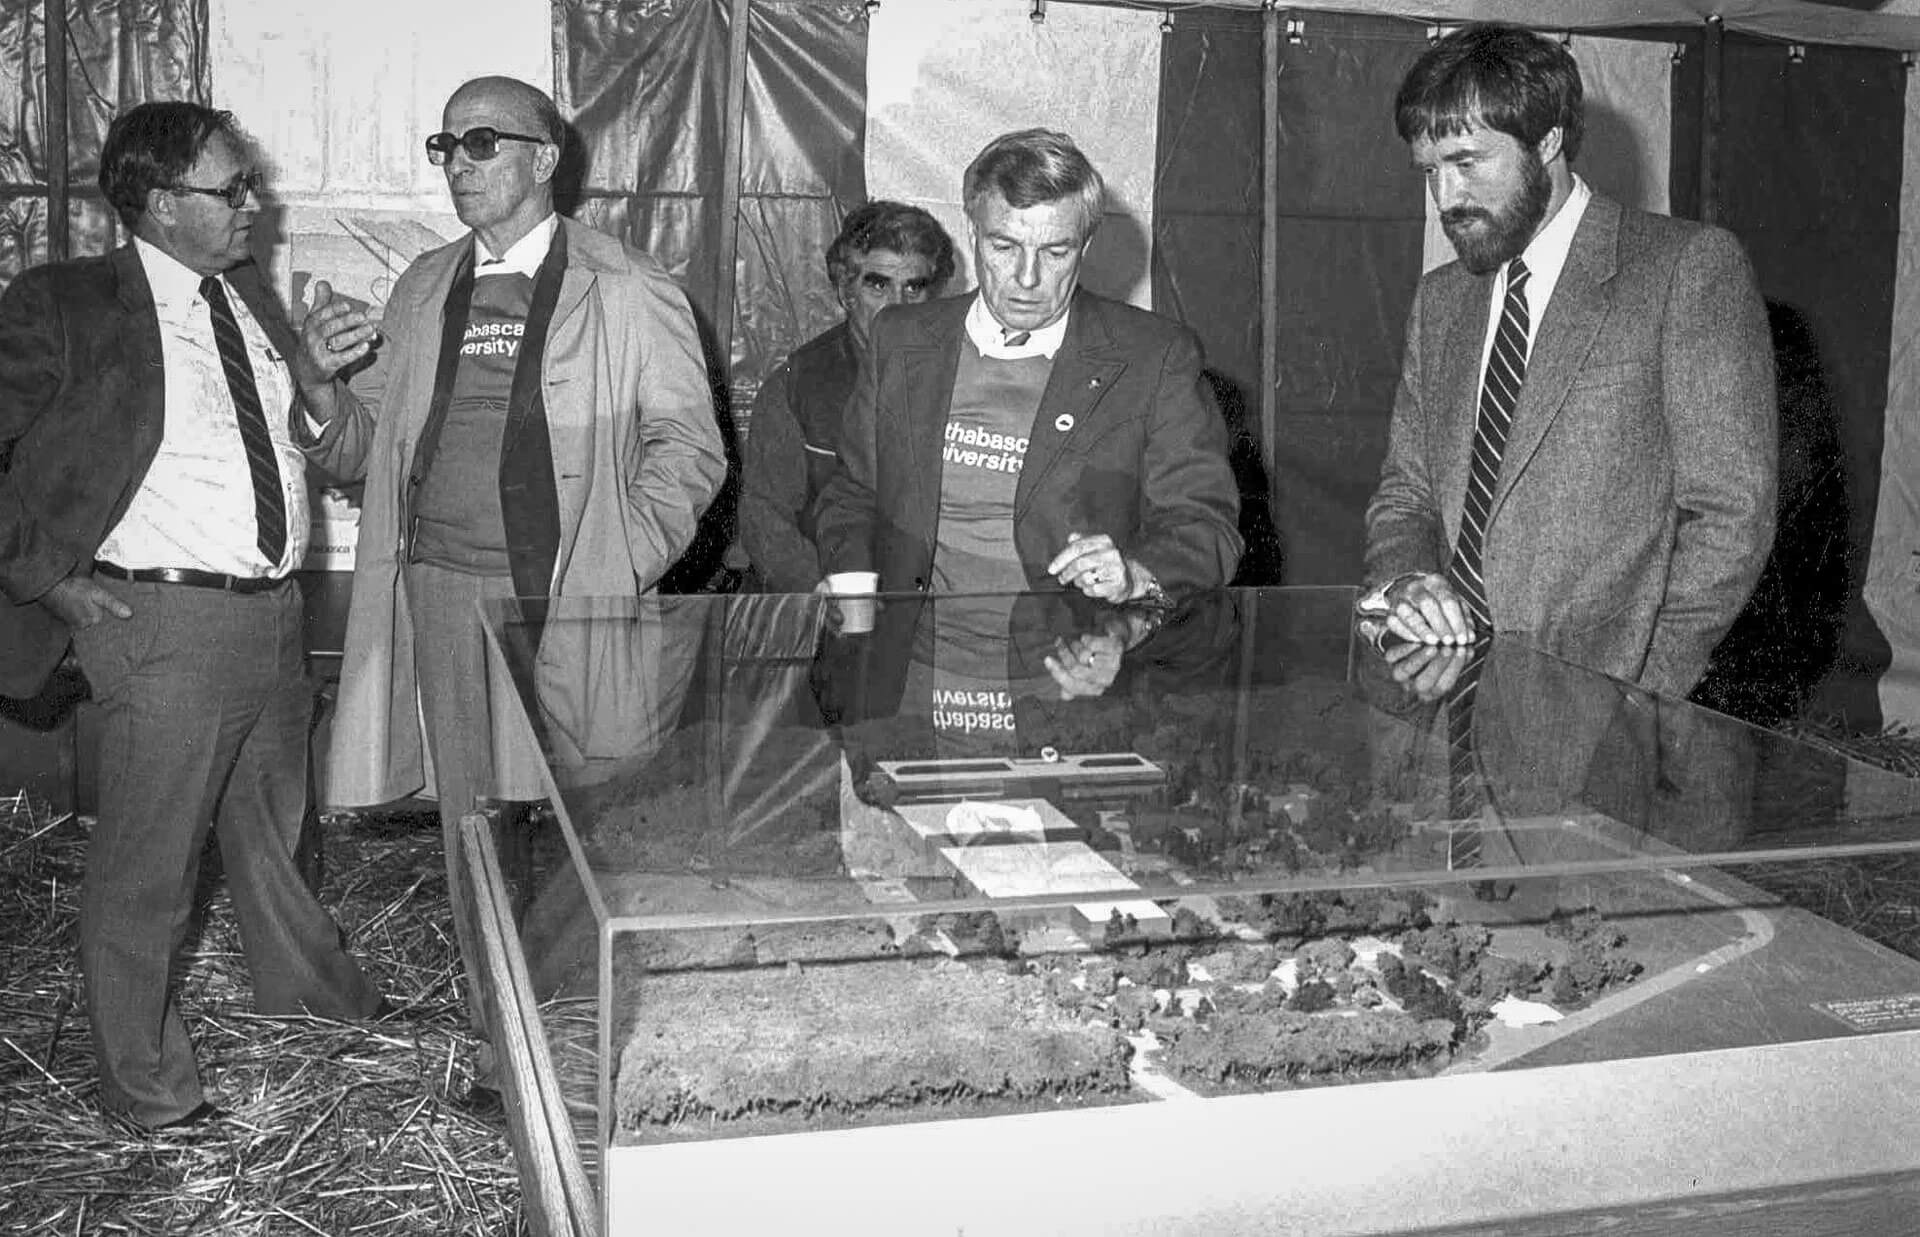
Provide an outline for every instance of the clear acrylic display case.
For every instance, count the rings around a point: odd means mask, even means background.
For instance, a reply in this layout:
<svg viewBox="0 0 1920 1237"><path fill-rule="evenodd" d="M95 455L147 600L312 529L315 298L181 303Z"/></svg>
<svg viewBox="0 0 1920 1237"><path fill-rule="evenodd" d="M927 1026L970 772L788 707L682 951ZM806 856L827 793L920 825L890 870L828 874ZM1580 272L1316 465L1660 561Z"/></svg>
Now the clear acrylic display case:
<svg viewBox="0 0 1920 1237"><path fill-rule="evenodd" d="M469 833L500 892L501 987L486 1008L516 1077L512 1106L530 1204L608 1232L1399 1232L1522 1217L1616 1216L1706 1197L1764 1209L1781 1189L1891 1179L1920 1168L1920 1055L1920 965L1763 892L1778 865L1920 849L1916 783L1500 641L1468 650L1379 649L1354 628L1352 589L1271 589L1211 593L1170 613L1118 610L1060 594L977 597L690 596L510 603L490 610L501 725L531 726L546 754L558 831L497 854L486 830Z"/></svg>

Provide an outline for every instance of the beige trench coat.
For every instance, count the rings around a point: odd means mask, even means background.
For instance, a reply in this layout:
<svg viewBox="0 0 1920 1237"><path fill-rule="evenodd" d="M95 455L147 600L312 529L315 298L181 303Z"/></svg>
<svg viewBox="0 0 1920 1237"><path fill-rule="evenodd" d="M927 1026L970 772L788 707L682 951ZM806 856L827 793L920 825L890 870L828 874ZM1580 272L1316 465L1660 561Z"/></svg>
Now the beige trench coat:
<svg viewBox="0 0 1920 1237"><path fill-rule="evenodd" d="M631 596L650 589L689 544L699 519L724 480L727 465L695 324L682 291L652 258L584 225L565 219L569 260L549 331L541 375L562 528L551 588L553 596ZM338 807L379 804L430 789L412 654L414 631L402 573L402 489L433 394L442 308L468 236L421 256L400 278L386 307L377 359L342 391L339 412L307 452L316 465L342 480L366 479L354 582L328 771L328 799ZM513 799L544 795L522 762L496 793Z"/></svg>

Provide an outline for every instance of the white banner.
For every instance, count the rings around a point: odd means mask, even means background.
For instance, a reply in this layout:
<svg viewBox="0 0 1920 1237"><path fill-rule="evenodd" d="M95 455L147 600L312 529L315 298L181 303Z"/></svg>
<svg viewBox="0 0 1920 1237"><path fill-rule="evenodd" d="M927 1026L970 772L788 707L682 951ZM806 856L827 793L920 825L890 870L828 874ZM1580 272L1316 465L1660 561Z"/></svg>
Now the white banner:
<svg viewBox="0 0 1920 1237"><path fill-rule="evenodd" d="M1157 13L1069 4L1046 5L1043 22L1032 21L1029 0L886 0L872 15L868 47L866 170L869 196L921 204L943 222L963 252L955 288L973 283L960 200L962 172L978 151L997 135L1031 126L1066 131L1100 171L1109 188L1108 214L1090 250L1082 278L1089 289L1146 307L1150 300L1151 215L1159 88L1160 18Z"/></svg>

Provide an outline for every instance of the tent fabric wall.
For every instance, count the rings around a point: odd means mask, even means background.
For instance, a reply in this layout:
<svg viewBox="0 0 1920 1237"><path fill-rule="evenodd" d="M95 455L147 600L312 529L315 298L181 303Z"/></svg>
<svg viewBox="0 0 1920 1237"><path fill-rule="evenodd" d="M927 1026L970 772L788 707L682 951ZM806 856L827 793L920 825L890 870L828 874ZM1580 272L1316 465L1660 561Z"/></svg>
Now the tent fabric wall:
<svg viewBox="0 0 1920 1237"><path fill-rule="evenodd" d="M1729 35L1722 74L1723 124L1718 146L1717 221L1741 237L1772 309L1783 376L1819 383L1819 390L1782 396L1786 411L1801 420L1782 420L1784 528L1777 540L1774 565L1742 621L1755 630L1754 672L1780 684L1818 676L1839 656L1825 694L1826 706L1858 720L1878 721L1870 692L1859 693L1884 664L1886 641L1857 602L1872 539L1887 396L1901 197L1906 80L1899 54L1858 48L1810 47L1801 56L1778 44ZM1844 561L1831 561L1824 548L1829 504L1793 509L1794 502L1820 498L1815 483L1837 468L1847 512ZM1856 602L1842 647L1840 613L1850 597ZM1757 614L1771 604L1780 617L1762 624ZM1810 450L1827 458L1800 458Z"/></svg>
<svg viewBox="0 0 1920 1237"><path fill-rule="evenodd" d="M598 0L559 0L553 11L558 28L556 96L579 135L585 169L575 217L649 251L682 283L708 335L710 356L720 356L712 316L718 298L714 278L723 167L728 36L726 0L697 0L683 4L612 5Z"/></svg>
<svg viewBox="0 0 1920 1237"><path fill-rule="evenodd" d="M1377 480L1399 373L1406 317L1421 271L1425 190L1393 128L1392 98L1404 73L1427 47L1424 27L1399 20L1314 14L1296 37L1282 41L1277 81L1278 165L1270 171L1280 216L1277 239L1280 298L1270 323L1278 348L1273 431L1274 512L1284 555L1282 580L1289 584L1351 583L1360 577L1364 529L1361 515Z"/></svg>
<svg viewBox="0 0 1920 1237"><path fill-rule="evenodd" d="M1067 130L1102 174L1108 185L1108 211L1083 267L1083 282L1096 292L1144 305L1150 302L1154 180L1154 144L1162 37L1159 13L1068 4L1053 6L1037 24L1026 0L886 0L873 15L867 64L867 180L872 195L920 204L935 215L965 250L961 181L964 168L989 140L1004 132L1038 125ZM953 287L972 286L972 271L962 269Z"/></svg>
<svg viewBox="0 0 1920 1237"><path fill-rule="evenodd" d="M421 141L439 127L443 104L460 81L487 72L523 77L546 86L551 80L552 15L543 0L412 0L398 22L392 0L328 0L326 7L212 1L205 10L211 103L234 112L239 123L255 138L268 165L274 203L293 208L411 210L446 213L449 209L443 175L427 161Z"/></svg>
<svg viewBox="0 0 1920 1237"><path fill-rule="evenodd" d="M868 198L863 153L866 110L865 77L868 25L863 5L787 2L755 6L750 26L744 153L740 184L735 313L730 365L736 422L744 426L753 391L790 350L838 318L840 309L825 272L824 256L846 213Z"/></svg>
<svg viewBox="0 0 1920 1237"><path fill-rule="evenodd" d="M1260 405L1259 345L1269 330L1280 348L1272 425L1250 425L1272 471L1289 583L1350 581L1358 569L1359 509L1373 481L1427 209L1387 114L1393 86L1431 28L1412 0L1350 0L1343 15L1299 5L1274 15L1296 30L1279 54L1280 163L1260 167L1260 5L1234 0L1163 13L1103 2L1054 3L1036 25L1027 0L882 0L751 0L738 185L724 165L731 0L425 0L405 7L360 0L250 6L237 0L101 0L71 14L74 252L106 248L115 229L87 187L106 117L140 97L197 97L233 108L269 150L289 216L362 207L418 216L340 244L429 243L445 224L443 190L417 149L453 82L494 70L549 83L582 138L578 215L657 254L687 285L737 410L780 356L835 315L818 255L844 209L870 192L928 202L958 230L958 172L989 134L1037 122L1074 131L1113 180L1121 207L1103 231L1089 281L1192 323L1242 417ZM1791 0L1461 0L1447 21L1506 16L1543 28L1632 32L1635 40L1574 36L1596 107L1638 144L1610 144L1597 124L1582 162L1599 188L1657 208L1663 166L1675 213L1698 211L1702 62L1702 19L1812 42L1803 52L1727 33L1716 208L1750 246L1770 294L1801 311L1817 346L1847 447L1856 551L1873 525L1883 411L1891 399L1896 453L1910 429L1912 379L1888 372L1889 339L1911 339L1917 303L1893 293L1902 163L1891 153L1908 111L1897 54L1819 45L1860 39L1920 48L1920 3L1866 14ZM46 253L37 0L0 0L0 54L13 64L12 128L0 122L0 279ZM1911 609L1911 545L1876 556L1870 632L1899 633L1890 609ZM1260 306L1260 192L1270 174L1281 211L1279 301ZM738 187L738 242L723 258L720 207ZM711 323L730 257L734 320ZM1676 45L1687 51L1660 90L1660 60Z"/></svg>
<svg viewBox="0 0 1920 1237"><path fill-rule="evenodd" d="M1266 323L1262 302L1263 157L1262 18L1258 13L1197 8L1179 13L1162 45L1154 179L1152 302L1158 311L1185 323L1201 337L1217 400L1234 433L1233 462L1242 497L1241 531L1247 544L1238 579L1244 582L1278 582L1285 562L1270 503L1268 427L1260 425L1261 352Z"/></svg>
<svg viewBox="0 0 1920 1237"><path fill-rule="evenodd" d="M209 99L207 0L102 0L83 6L70 6L67 54L69 60L66 146L73 194L68 207L71 253L75 256L105 252L117 242L119 225L96 191L100 145L111 118L125 106L150 98ZM42 0L0 0L0 263L0 287L25 268L48 260L45 41Z"/></svg>
<svg viewBox="0 0 1920 1237"><path fill-rule="evenodd" d="M867 197L860 143L865 123L866 10L858 3L799 0L757 0L749 14L732 323L713 321L721 299L715 281L721 229L731 6L726 0L613 7L593 0L564 0L558 12L563 102L583 140L587 173L579 217L647 249L682 281L708 335L710 352L730 379L732 409L742 420L759 383L792 347L829 323L837 311L820 259L846 211Z"/></svg>

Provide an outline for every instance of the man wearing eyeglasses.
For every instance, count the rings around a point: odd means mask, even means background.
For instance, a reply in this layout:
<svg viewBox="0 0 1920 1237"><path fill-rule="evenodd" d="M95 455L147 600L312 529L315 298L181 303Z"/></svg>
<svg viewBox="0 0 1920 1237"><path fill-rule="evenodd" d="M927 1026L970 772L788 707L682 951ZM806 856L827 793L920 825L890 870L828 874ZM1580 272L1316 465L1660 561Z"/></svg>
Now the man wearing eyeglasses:
<svg viewBox="0 0 1920 1237"><path fill-rule="evenodd" d="M325 427L308 454L329 473L367 481L327 785L341 806L381 804L423 790L430 765L442 820L461 950L473 979L476 946L464 919L458 825L479 799L539 799L539 756L528 736L491 710L480 603L512 597L629 596L650 589L688 546L727 469L700 345L684 294L653 260L612 237L554 214L553 185L566 130L547 95L513 78L485 77L462 84L445 105L442 131L426 139L426 156L443 172L457 214L472 232L420 257L400 278L378 324L319 285L302 329L297 375L309 414Z"/></svg>
<svg viewBox="0 0 1920 1237"><path fill-rule="evenodd" d="M71 642L101 713L97 820L90 835L80 921L80 955L103 1106L147 1130L197 1124L219 1114L202 1091L187 1029L169 991L169 965L184 936L208 827L216 832L260 1012L358 1018L381 1012L381 996L342 947L338 927L302 878L294 857L306 805L311 691L304 672L302 596L289 575L303 557L308 526L303 457L287 428L295 391L284 359L292 341L248 259L260 176L231 115L192 103L140 104L112 122L102 147L99 186L133 239L112 253L23 271L0 299L0 590L0 692L30 695Z"/></svg>

